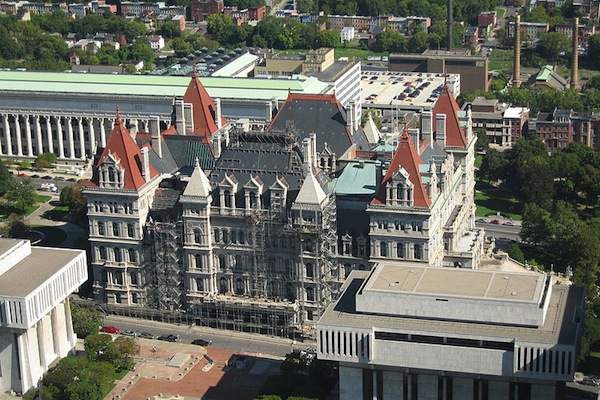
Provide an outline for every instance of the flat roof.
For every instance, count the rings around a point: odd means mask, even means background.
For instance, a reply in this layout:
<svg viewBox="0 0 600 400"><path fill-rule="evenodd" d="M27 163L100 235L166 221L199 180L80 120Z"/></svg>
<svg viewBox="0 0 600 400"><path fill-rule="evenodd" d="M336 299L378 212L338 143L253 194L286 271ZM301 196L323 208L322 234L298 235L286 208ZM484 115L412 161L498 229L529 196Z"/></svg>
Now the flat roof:
<svg viewBox="0 0 600 400"><path fill-rule="evenodd" d="M191 78L187 76L175 76L108 74L19 71L0 71L0 91L75 93L114 95L181 96L185 93ZM291 79L268 79L217 77L205 77L199 78L212 98L245 98L269 100L274 97L285 99L290 91L298 93L321 94L328 93L332 86L313 77L298 75Z"/></svg>
<svg viewBox="0 0 600 400"><path fill-rule="evenodd" d="M318 325L322 325L363 329L383 329L439 333L441 335L448 335L496 338L510 341L515 340L543 343L573 345L576 337L577 324L574 317L578 307L583 305L584 293L583 288L566 285L554 285L544 325L536 327L501 325L502 324L476 323L414 317L407 317L368 313L361 313L356 311L355 297L357 293L369 276L370 271L358 271L354 270L340 289L342 294L338 301L330 305L319 320Z"/></svg>
<svg viewBox="0 0 600 400"><path fill-rule="evenodd" d="M0 276L0 297L16 297L23 298L27 296L58 272L66 265L81 254L81 250L38 247L31 246L31 253ZM4 245L4 241L0 240L0 246Z"/></svg>
<svg viewBox="0 0 600 400"><path fill-rule="evenodd" d="M362 71L361 76L361 95L363 107L383 107L390 108L406 106L432 108L437 100L444 84L445 80L452 80L452 76L459 76L455 74L450 74L450 79L444 77L444 74L438 73L396 72Z"/></svg>
<svg viewBox="0 0 600 400"><path fill-rule="evenodd" d="M543 289L544 281L539 274L510 272L506 271L484 271L465 269L453 269L437 267L427 267L413 266L405 268L387 264L381 264L362 291L371 289L381 291L396 292L478 298L483 299L506 299L537 303Z"/></svg>

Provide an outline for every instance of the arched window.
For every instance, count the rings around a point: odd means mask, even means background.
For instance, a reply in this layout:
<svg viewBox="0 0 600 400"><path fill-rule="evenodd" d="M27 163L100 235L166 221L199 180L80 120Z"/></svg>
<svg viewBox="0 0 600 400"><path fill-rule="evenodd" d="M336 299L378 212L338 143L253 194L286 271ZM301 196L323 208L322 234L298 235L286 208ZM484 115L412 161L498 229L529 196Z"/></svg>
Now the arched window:
<svg viewBox="0 0 600 400"><path fill-rule="evenodd" d="M136 252L133 248L129 248L128 251L128 261L132 263L133 263L137 262Z"/></svg>
<svg viewBox="0 0 600 400"><path fill-rule="evenodd" d="M219 261L219 269L223 271L226 270L227 266L226 263L226 259L225 255L219 255L218 259Z"/></svg>
<svg viewBox="0 0 600 400"><path fill-rule="evenodd" d="M257 198L256 193L252 192L250 192L249 195L249 206L252 210L253 209L257 208Z"/></svg>
<svg viewBox="0 0 600 400"><path fill-rule="evenodd" d="M388 255L388 251L387 253L388 247L388 243L383 241L381 242L380 243L380 256L383 257L387 257Z"/></svg>
<svg viewBox="0 0 600 400"><path fill-rule="evenodd" d="M242 256L240 255L236 255L234 261L235 259L235 268L238 269L242 269Z"/></svg>
<svg viewBox="0 0 600 400"><path fill-rule="evenodd" d="M314 267L312 263L307 263L305 266L306 273L306 277L309 278L313 278L314 276Z"/></svg>
<svg viewBox="0 0 600 400"><path fill-rule="evenodd" d="M215 229L214 232L214 237L215 243L219 243L221 240L221 231L219 229Z"/></svg>
<svg viewBox="0 0 600 400"><path fill-rule="evenodd" d="M106 235L105 222L101 221L99 222L98 223L98 234L102 236Z"/></svg>
<svg viewBox="0 0 600 400"><path fill-rule="evenodd" d="M99 259L104 260L108 259L107 258L107 252L105 247L104 246L100 246L102 247L99 247Z"/></svg>
<svg viewBox="0 0 600 400"><path fill-rule="evenodd" d="M399 200L403 200L404 198L404 185L401 183L399 183L396 187L396 199Z"/></svg>
<svg viewBox="0 0 600 400"><path fill-rule="evenodd" d="M296 296L295 295L294 287L292 283L287 283L286 286L286 298L291 301L293 301L294 300Z"/></svg>
<svg viewBox="0 0 600 400"><path fill-rule="evenodd" d="M237 232L235 231L231 231L230 234L231 238L230 236L231 243L235 244L237 240L237 234L236 236Z"/></svg>
<svg viewBox="0 0 600 400"><path fill-rule="evenodd" d="M421 245L417 244L415 244L414 247L414 258L417 259L422 259L423 255L422 254L422 249Z"/></svg>
<svg viewBox="0 0 600 400"><path fill-rule="evenodd" d="M232 206L231 201L231 193L229 190L225 190L224 193L224 203L225 201L224 207L229 208L233 207Z"/></svg>
<svg viewBox="0 0 600 400"><path fill-rule="evenodd" d="M119 247L115 247L113 251L114 251L114 258L116 262L121 262L123 261L121 249Z"/></svg>
<svg viewBox="0 0 600 400"><path fill-rule="evenodd" d="M237 279L236 282L236 286L235 293L239 295L243 295L245 291L244 288L244 283L242 279Z"/></svg>
<svg viewBox="0 0 600 400"><path fill-rule="evenodd" d="M223 230L222 233L223 242L227 244L229 243L229 232L227 230Z"/></svg>
<svg viewBox="0 0 600 400"><path fill-rule="evenodd" d="M195 254L194 257L194 267L197 269L203 269L202 260L202 258L200 254Z"/></svg>
<svg viewBox="0 0 600 400"><path fill-rule="evenodd" d="M113 236L114 236L118 237L120 232L119 231L119 224L115 222L113 222Z"/></svg>
<svg viewBox="0 0 600 400"><path fill-rule="evenodd" d="M239 231L238 235L238 239L240 244L244 244L245 242L245 236L243 231Z"/></svg>
<svg viewBox="0 0 600 400"><path fill-rule="evenodd" d="M219 281L219 287L220 293L227 293L228 291L227 279L225 277L221 277Z"/></svg>
<svg viewBox="0 0 600 400"><path fill-rule="evenodd" d="M194 242L198 244L199 244L202 242L201 231L200 229L194 229L193 234L194 232Z"/></svg>
<svg viewBox="0 0 600 400"><path fill-rule="evenodd" d="M133 236L134 238L134 225L132 223L128 223L127 225L127 229L128 237L132 238Z"/></svg>
<svg viewBox="0 0 600 400"><path fill-rule="evenodd" d="M204 282L203 278L196 278L196 285L197 291L202 292L204 291Z"/></svg>
<svg viewBox="0 0 600 400"><path fill-rule="evenodd" d="M349 263L345 263L344 266L345 277L349 277L348 276L352 270L352 265Z"/></svg>
<svg viewBox="0 0 600 400"><path fill-rule="evenodd" d="M397 243L396 248L397 246L397 257L400 258L405 258L405 247L403 243Z"/></svg>
<svg viewBox="0 0 600 400"><path fill-rule="evenodd" d="M306 293L307 301L315 301L315 291L313 287L307 287L306 289Z"/></svg>

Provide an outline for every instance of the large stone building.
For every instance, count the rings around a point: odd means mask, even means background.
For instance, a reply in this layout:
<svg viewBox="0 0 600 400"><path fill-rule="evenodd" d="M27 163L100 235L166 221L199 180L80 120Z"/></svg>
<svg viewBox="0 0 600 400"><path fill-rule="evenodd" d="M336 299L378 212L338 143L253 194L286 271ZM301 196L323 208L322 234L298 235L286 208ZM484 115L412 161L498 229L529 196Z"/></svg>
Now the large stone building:
<svg viewBox="0 0 600 400"><path fill-rule="evenodd" d="M336 294L347 273L354 269L369 269L372 262L389 259L432 265L477 268L483 248L483 231L474 227L474 138L468 117L464 131L458 117L458 105L446 86L432 111L423 111L421 131L405 131L394 153L372 151L373 145L354 117L352 106L344 108L334 95L301 95L290 93L265 131L254 131L241 127L232 127L221 116L196 75L192 78L173 124L159 135L127 132L119 115L107 144L95 161L94 175L85 191L87 197L95 299L115 310L142 316L148 309L212 327L278 335L314 336L314 323ZM349 175L372 171L363 187L349 185Z"/></svg>
<svg viewBox="0 0 600 400"><path fill-rule="evenodd" d="M14 391L22 394L35 387L53 362L73 352L76 342L76 337L72 325L68 296L87 280L87 265L85 251L78 250L32 247L30 241L13 239L0 239L0 364L1 368L0 387L2 391Z"/></svg>
<svg viewBox="0 0 600 400"><path fill-rule="evenodd" d="M584 315L584 289L575 287L553 284L549 275L536 272L519 272L453 269L434 267L427 268L417 264L399 265L382 261L370 272L354 271L344 283L341 297L327 309L317 325L318 359L339 362L340 398L347 399L488 399L493 400L564 399L565 383L573 380L579 351Z"/></svg>

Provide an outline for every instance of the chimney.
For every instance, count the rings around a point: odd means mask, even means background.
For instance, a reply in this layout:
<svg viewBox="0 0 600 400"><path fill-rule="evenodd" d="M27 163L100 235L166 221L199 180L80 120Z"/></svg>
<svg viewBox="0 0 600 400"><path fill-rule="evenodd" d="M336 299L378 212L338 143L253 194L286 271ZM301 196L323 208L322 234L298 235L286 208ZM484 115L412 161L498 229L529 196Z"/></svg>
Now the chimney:
<svg viewBox="0 0 600 400"><path fill-rule="evenodd" d="M147 183L150 179L150 170L149 155L149 151L147 146L145 146L141 148L142 161L142 176Z"/></svg>
<svg viewBox="0 0 600 400"><path fill-rule="evenodd" d="M450 51L452 50L452 27L453 19L452 4L452 0L448 0L447 5L447 50Z"/></svg>
<svg viewBox="0 0 600 400"><path fill-rule="evenodd" d="M154 150L157 154L159 158L162 158L162 145L159 126L160 127L159 116L149 116L149 125L148 129L152 139L152 146Z"/></svg>
<svg viewBox="0 0 600 400"><path fill-rule="evenodd" d="M311 167L313 163L312 160L312 149L311 140L310 138L306 138L302 140L302 151L303 159L305 166L310 167Z"/></svg>
<svg viewBox="0 0 600 400"><path fill-rule="evenodd" d="M216 159L220 158L222 149L221 136L219 133L215 133L217 134L212 135L212 145L215 159Z"/></svg>
<svg viewBox="0 0 600 400"><path fill-rule="evenodd" d="M419 148L419 129L415 128L411 128L407 130L411 138L414 148L418 150Z"/></svg>
<svg viewBox="0 0 600 400"><path fill-rule="evenodd" d="M572 40L572 54L571 77L570 88L576 90L580 89L580 86L578 74L578 38L579 34L578 31L579 19L574 17Z"/></svg>
<svg viewBox="0 0 600 400"><path fill-rule="evenodd" d="M520 67L521 55L520 22L520 15L516 15L515 30L514 55L513 85L512 83L513 87L517 88L521 86L521 79L520 75L521 75Z"/></svg>
<svg viewBox="0 0 600 400"><path fill-rule="evenodd" d="M184 115L185 125L186 131L193 132L194 130L193 108L193 104L189 103L184 103L183 108L184 106Z"/></svg>
<svg viewBox="0 0 600 400"><path fill-rule="evenodd" d="M346 118L346 123L349 130L351 137L355 131L354 126L354 103L350 102L347 107Z"/></svg>
<svg viewBox="0 0 600 400"><path fill-rule="evenodd" d="M421 114L421 129L423 140L429 141L429 146L433 146L433 128L432 123L433 123L432 119L433 119L431 110L424 110Z"/></svg>
<svg viewBox="0 0 600 400"><path fill-rule="evenodd" d="M312 153L311 157L312 157L313 166L317 165L317 140L316 133L312 133L310 134L311 144L311 149Z"/></svg>
<svg viewBox="0 0 600 400"><path fill-rule="evenodd" d="M218 130L222 128L222 119L221 102L220 98L216 98L214 101L216 107L215 122L217 126Z"/></svg>
<svg viewBox="0 0 600 400"><path fill-rule="evenodd" d="M272 111L271 118L272 118L277 114L279 105L277 97L273 97L271 98L272 106Z"/></svg>
<svg viewBox="0 0 600 400"><path fill-rule="evenodd" d="M185 135L185 126L184 105L183 98L179 97L174 100L175 116L175 125L177 132L181 135Z"/></svg>
<svg viewBox="0 0 600 400"><path fill-rule="evenodd" d="M437 114L436 117L436 142L443 148L447 147L446 146L446 120L447 116L444 114Z"/></svg>

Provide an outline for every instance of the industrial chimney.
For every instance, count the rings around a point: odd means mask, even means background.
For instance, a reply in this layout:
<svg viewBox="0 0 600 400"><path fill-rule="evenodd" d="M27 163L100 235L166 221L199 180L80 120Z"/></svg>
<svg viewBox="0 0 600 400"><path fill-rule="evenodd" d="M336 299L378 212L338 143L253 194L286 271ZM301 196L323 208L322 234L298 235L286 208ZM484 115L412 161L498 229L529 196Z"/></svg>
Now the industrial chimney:
<svg viewBox="0 0 600 400"><path fill-rule="evenodd" d="M570 88L577 90L581 87L580 86L578 74L578 28L579 22L578 18L574 18L573 26L572 43L572 54L571 77Z"/></svg>
<svg viewBox="0 0 600 400"><path fill-rule="evenodd" d="M516 88L521 87L521 74L520 67L521 55L520 20L520 15L516 15L515 32L514 37L515 35L514 50L514 63L513 78L513 82L512 86Z"/></svg>
<svg viewBox="0 0 600 400"><path fill-rule="evenodd" d="M452 0L448 0L447 5L447 50L450 51L452 50L452 27L453 19L452 4Z"/></svg>

